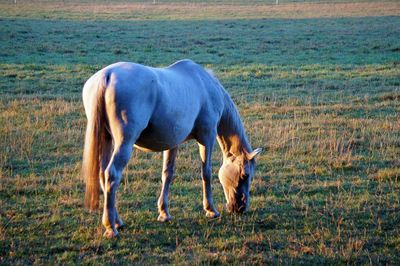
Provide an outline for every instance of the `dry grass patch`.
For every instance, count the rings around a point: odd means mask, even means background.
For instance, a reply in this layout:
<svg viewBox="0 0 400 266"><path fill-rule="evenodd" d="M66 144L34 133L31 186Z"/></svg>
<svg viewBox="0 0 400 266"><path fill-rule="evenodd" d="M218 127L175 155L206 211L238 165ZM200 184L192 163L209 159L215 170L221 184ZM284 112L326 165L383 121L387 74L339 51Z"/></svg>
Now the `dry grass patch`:
<svg viewBox="0 0 400 266"><path fill-rule="evenodd" d="M1 10L0 14L6 17L37 17L53 19L59 18L74 19L101 19L122 20L128 19L141 20L161 20L170 19L175 20L198 19L248 19L271 18L320 18L343 17L386 16L396 16L400 14L400 4L397 2L370 2L348 3L286 3L278 5L264 4L248 4L242 3L236 4L214 3L172 3L168 4L162 3L157 4L145 3L97 3L63 2L47 2L35 3L18 1L18 4L15 5L10 2L0 4ZM82 13L85 14L82 18Z"/></svg>

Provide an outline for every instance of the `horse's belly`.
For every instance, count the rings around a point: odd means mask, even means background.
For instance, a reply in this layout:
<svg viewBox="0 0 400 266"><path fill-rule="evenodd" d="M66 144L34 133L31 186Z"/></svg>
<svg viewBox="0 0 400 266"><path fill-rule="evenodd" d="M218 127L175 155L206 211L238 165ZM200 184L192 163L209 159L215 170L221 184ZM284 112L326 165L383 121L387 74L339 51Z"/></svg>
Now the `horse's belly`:
<svg viewBox="0 0 400 266"><path fill-rule="evenodd" d="M192 129L185 128L178 125L170 125L166 127L158 127L150 124L141 134L134 145L139 149L145 151L162 151L170 149L175 147L180 144L186 140L191 138L190 134Z"/></svg>

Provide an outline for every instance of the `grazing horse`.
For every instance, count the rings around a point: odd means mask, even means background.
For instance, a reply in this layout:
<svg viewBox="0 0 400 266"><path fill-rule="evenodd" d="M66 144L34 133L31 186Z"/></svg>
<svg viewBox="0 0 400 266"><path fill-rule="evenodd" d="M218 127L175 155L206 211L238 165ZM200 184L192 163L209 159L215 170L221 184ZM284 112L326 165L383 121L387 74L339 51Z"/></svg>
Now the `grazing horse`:
<svg viewBox="0 0 400 266"><path fill-rule="evenodd" d="M211 187L211 155L216 138L223 153L223 164L219 171L219 179L222 185L226 199L228 212L242 213L248 208L250 184L255 168L255 156L261 152L260 148L253 150L249 143L238 112L231 98L216 78L201 66L190 60L181 60L165 68L154 68L138 64L123 62L110 65L94 74L85 84L83 90L83 101L87 120L82 172L86 181L85 206L92 210L98 209L100 186L104 194L104 206L102 222L106 229L104 237L113 237L118 235L117 229L123 225L115 206L115 197L117 188L121 180L123 169L129 161L133 147L146 151L163 151L162 188L158 201L159 221L164 222L171 219L168 209L168 193L173 174L178 145L189 139L195 139L199 147L201 163L201 172L203 187L203 205L207 217L218 217L219 213L214 206Z"/></svg>

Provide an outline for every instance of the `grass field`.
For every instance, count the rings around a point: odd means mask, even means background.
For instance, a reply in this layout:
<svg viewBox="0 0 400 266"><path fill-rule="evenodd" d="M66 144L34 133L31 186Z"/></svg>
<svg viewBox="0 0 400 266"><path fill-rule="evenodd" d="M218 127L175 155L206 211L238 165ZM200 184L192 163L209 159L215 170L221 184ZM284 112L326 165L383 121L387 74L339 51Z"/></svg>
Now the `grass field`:
<svg viewBox="0 0 400 266"><path fill-rule="evenodd" d="M113 5L106 1L32 1L0 1L0 265L34 264L130 264L335 264L400 265L400 2L367 1L331 3L283 1L277 6L259 1L221 1L204 4L199 1L152 5L150 1L120 1ZM213 195L222 218L211 220L206 218L202 209L201 186L197 145L192 142L182 145L178 154L176 176L170 192L170 210L174 220L167 224L158 224L156 203L161 186L161 154L134 151L118 192L118 205L126 226L118 240L107 240L102 238L101 212L90 213L83 208L84 185L80 175L85 120L81 97L82 84L97 70L116 61L132 61L155 66L166 66L181 58L190 58L212 69L237 103L253 147L265 147L266 151L259 157L256 175L252 183L250 211L242 216L226 214L222 188L216 175L222 156L217 147L214 153Z"/></svg>

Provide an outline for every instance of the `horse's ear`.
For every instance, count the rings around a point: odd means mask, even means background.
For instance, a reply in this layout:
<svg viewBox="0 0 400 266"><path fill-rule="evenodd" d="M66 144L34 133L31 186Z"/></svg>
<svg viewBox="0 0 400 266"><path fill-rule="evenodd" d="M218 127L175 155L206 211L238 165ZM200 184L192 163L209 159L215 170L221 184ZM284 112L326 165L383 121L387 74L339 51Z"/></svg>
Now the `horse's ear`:
<svg viewBox="0 0 400 266"><path fill-rule="evenodd" d="M254 159L257 155L263 151L263 150L262 148L258 148L256 149L247 155L248 160L250 160Z"/></svg>

